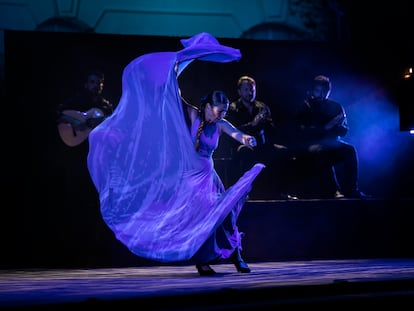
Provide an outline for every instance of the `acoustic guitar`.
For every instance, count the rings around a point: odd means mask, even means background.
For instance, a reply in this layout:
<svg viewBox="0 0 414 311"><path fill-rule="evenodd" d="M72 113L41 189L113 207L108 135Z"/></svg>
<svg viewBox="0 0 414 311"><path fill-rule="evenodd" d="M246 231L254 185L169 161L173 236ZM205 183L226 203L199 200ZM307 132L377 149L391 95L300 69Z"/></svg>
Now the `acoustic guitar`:
<svg viewBox="0 0 414 311"><path fill-rule="evenodd" d="M72 147L77 146L87 139L91 131L105 119L104 113L101 109L97 108L92 108L85 112L74 110L63 110L59 119L57 127L60 137L64 143L68 146Z"/></svg>

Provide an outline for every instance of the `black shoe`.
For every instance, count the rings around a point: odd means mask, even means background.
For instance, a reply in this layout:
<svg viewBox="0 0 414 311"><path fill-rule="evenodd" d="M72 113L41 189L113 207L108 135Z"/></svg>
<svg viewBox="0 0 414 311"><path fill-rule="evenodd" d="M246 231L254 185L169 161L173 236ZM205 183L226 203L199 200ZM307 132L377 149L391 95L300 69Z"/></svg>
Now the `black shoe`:
<svg viewBox="0 0 414 311"><path fill-rule="evenodd" d="M251 270L246 263L242 260L238 260L233 262L238 272L243 273L250 273L251 271Z"/></svg>
<svg viewBox="0 0 414 311"><path fill-rule="evenodd" d="M360 191L357 190L353 191L344 193L345 198L349 198L364 199L369 198L370 196Z"/></svg>
<svg viewBox="0 0 414 311"><path fill-rule="evenodd" d="M201 277L202 276L210 276L216 274L215 270L214 270L207 264L196 264L196 266L197 270Z"/></svg>
<svg viewBox="0 0 414 311"><path fill-rule="evenodd" d="M233 253L230 258L235 266L237 271L241 273L250 273L251 271L251 270L241 257L240 252L240 250L236 249Z"/></svg>

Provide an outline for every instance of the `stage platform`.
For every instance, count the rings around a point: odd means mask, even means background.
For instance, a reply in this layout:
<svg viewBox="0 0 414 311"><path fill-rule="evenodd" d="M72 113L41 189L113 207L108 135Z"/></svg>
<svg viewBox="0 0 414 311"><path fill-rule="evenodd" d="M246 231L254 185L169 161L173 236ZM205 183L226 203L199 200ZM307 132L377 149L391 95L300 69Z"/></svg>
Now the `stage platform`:
<svg viewBox="0 0 414 311"><path fill-rule="evenodd" d="M298 260L328 260L364 258L414 258L414 249L411 245L414 234L414 199L410 198L388 199L373 198L369 199L340 199L276 200L251 200L247 201L240 215L238 225L239 231L243 233L242 243L243 247L243 258L249 262L272 262ZM115 252L120 255L113 259L117 266L153 265L157 263L141 259L132 254L119 244L114 246Z"/></svg>
<svg viewBox="0 0 414 311"><path fill-rule="evenodd" d="M373 307L414 307L414 250L412 246L414 206L414 199L371 199L366 200L352 199L330 200L260 201L248 200L239 218L239 230L244 232L242 255L253 271L248 274L237 273L233 265L227 261L213 266L217 274L211 277L200 277L192 264L160 264L138 258L120 245L112 249L112 256L119 261L108 264L107 258L100 258L103 262L95 266L59 268L71 261L71 257L64 261L55 253L58 249L50 249L48 253L35 256L29 252L23 257L16 258L15 267L2 268L0 278L0 308L6 310L66 310L81 307L109 307L118 310L258 310L288 309L296 306L338 307L351 307L365 305ZM12 258L18 256L5 251L2 256Z"/></svg>
<svg viewBox="0 0 414 311"><path fill-rule="evenodd" d="M213 266L217 275L206 277L199 276L194 266L165 266L87 269L53 269L9 270L3 271L0 276L0 306L2 310L75 310L79 308L103 308L111 310L251 310L284 310L299 307L380 307L388 307L409 309L414 306L414 259L362 259L358 260L333 260L274 262L257 262L250 264L252 272L248 274L237 273L232 264L220 264Z"/></svg>
<svg viewBox="0 0 414 311"><path fill-rule="evenodd" d="M414 248L410 246L414 235L414 198L372 198L370 199L320 199L273 201L248 201L242 211L239 221L239 230L246 233L243 242L245 251L244 256L250 261L269 261L292 260L325 259L380 258L395 258L414 257Z"/></svg>

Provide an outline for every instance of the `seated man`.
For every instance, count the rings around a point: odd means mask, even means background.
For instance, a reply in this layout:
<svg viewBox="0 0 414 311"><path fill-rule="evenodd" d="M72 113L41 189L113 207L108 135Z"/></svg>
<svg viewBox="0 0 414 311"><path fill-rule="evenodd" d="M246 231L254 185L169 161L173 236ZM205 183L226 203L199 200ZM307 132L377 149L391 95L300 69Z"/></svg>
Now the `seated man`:
<svg viewBox="0 0 414 311"><path fill-rule="evenodd" d="M358 183L358 158L356 148L351 144L343 140L349 129L346 114L342 105L335 101L329 99L332 85L328 77L319 75L314 78L311 91L298 112L297 117L299 135L299 144L293 148L298 150L299 154L305 152L313 159L319 168L328 166L332 175L332 179L335 183L336 190L332 193L332 197L339 198L364 198L367 196L359 190ZM336 170L340 164L342 167L343 176L340 181L337 177Z"/></svg>
<svg viewBox="0 0 414 311"><path fill-rule="evenodd" d="M287 199L297 199L283 192L283 180L274 176L277 158L276 154L278 151L274 144L275 126L273 122L270 107L263 102L256 99L256 82L251 76L242 76L238 79L237 86L238 98L230 104L226 118L240 130L255 137L258 145L253 149L239 144L231 145L232 155L238 165L238 171L243 172L250 168L255 163L261 162L265 164L266 168L257 179L257 183L261 184L249 195L253 198L264 199L276 198Z"/></svg>

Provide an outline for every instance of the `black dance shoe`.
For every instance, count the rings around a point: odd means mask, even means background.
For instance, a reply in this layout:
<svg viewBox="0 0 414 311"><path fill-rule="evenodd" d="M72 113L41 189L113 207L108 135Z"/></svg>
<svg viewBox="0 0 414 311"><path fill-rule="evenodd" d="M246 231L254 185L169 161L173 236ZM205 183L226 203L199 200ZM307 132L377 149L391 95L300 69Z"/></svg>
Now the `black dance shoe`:
<svg viewBox="0 0 414 311"><path fill-rule="evenodd" d="M235 266L237 271L241 273L250 273L251 271L246 262L241 258L240 251L236 249L233 253L230 258L233 263Z"/></svg>
<svg viewBox="0 0 414 311"><path fill-rule="evenodd" d="M196 264L196 266L197 270L201 277L202 276L210 276L216 274L215 270L214 270L207 264Z"/></svg>
<svg viewBox="0 0 414 311"><path fill-rule="evenodd" d="M357 190L353 190L353 191L343 193L345 198L363 199L367 199L371 197L371 196L366 194L362 192Z"/></svg>
<svg viewBox="0 0 414 311"><path fill-rule="evenodd" d="M242 260L238 260L233 262L238 272L243 273L250 273L251 271L251 270L246 263Z"/></svg>

